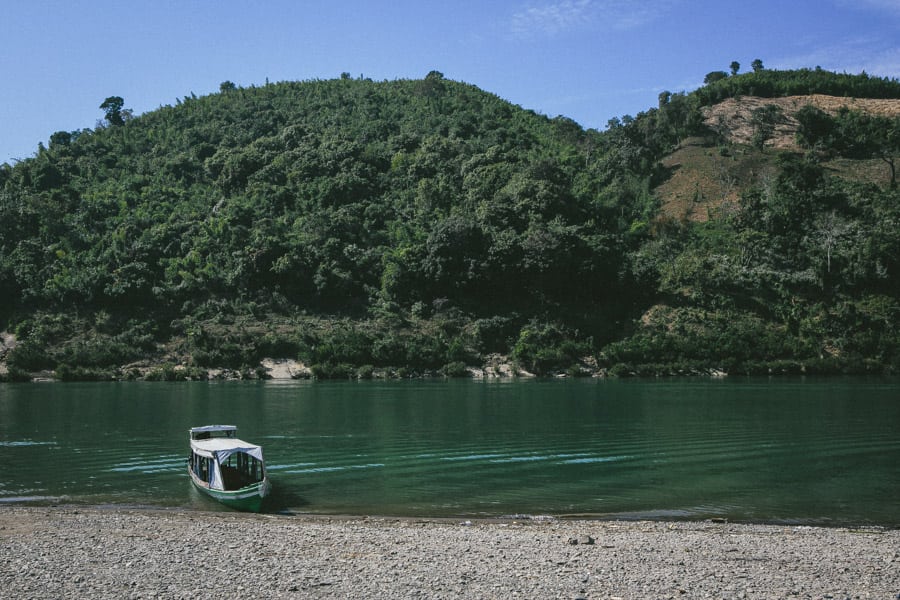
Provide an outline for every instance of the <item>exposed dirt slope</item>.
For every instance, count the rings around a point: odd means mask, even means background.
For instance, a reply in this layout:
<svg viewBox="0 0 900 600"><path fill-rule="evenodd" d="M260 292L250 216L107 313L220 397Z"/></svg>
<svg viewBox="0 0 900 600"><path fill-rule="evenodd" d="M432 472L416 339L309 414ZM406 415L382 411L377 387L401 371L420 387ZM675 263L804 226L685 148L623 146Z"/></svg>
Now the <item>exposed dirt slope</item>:
<svg viewBox="0 0 900 600"><path fill-rule="evenodd" d="M881 116L900 117L900 99L867 99L811 95L777 98L745 97L730 99L704 109L705 124L722 135L729 145L721 147L701 138L689 138L662 162L669 172L669 178L654 190L662 205L662 214L670 218L703 221L714 218L735 208L742 191L753 186L765 186L778 173L773 161L777 151L802 151L796 143L798 124L795 115L803 106L812 105L834 115L843 107ZM835 159L824 165L834 173L842 177L886 185L888 172L880 160L859 160ZM753 132L752 120L753 110L772 104L781 109L781 119L762 151L752 146Z"/></svg>
<svg viewBox="0 0 900 600"><path fill-rule="evenodd" d="M781 149L797 149L795 138L798 124L794 115L806 105L811 105L831 114L835 114L843 107L875 115L894 117L900 115L900 99L871 99L838 97L822 95L809 95L778 98L745 97L728 99L704 110L705 123L714 129L724 123L729 141L736 144L750 144L753 133L751 118L754 110L771 104L780 108L784 118L782 122L776 126L775 135L767 142L766 146Z"/></svg>

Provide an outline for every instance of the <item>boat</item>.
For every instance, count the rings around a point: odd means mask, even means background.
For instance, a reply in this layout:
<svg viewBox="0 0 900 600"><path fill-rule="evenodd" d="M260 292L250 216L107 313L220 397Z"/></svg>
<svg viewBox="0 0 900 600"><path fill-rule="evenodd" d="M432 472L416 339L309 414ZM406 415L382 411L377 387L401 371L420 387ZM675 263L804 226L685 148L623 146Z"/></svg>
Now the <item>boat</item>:
<svg viewBox="0 0 900 600"><path fill-rule="evenodd" d="M271 485L267 477L262 447L237 439L237 427L233 425L208 425L190 428L190 457L188 461L188 469L192 482L199 490L229 507L242 511L257 512L261 510L264 498L271 492Z"/></svg>

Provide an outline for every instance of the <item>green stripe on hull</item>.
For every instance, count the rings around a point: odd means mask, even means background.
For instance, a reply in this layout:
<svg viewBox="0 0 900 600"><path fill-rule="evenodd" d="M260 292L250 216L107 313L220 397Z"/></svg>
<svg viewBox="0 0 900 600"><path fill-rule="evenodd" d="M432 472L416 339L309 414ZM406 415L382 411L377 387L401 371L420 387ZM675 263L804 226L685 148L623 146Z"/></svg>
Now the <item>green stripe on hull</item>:
<svg viewBox="0 0 900 600"><path fill-rule="evenodd" d="M231 508L242 511L249 512L259 512L262 507L264 497L268 495L271 486L268 480L237 490L231 491L214 490L199 484L192 476L192 481L197 489L214 499Z"/></svg>
<svg viewBox="0 0 900 600"><path fill-rule="evenodd" d="M223 504L237 510L249 512L258 512L261 510L263 499L258 490L254 490L249 493L237 493L221 492L214 490L206 490L209 495Z"/></svg>

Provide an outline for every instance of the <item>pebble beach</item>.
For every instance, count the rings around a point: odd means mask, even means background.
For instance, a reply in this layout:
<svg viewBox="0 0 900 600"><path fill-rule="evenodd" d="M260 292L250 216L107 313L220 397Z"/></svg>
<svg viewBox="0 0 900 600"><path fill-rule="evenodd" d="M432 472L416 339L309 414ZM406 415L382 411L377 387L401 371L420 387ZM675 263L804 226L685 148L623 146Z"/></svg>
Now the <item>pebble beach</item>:
<svg viewBox="0 0 900 600"><path fill-rule="evenodd" d="M583 598L587 599L676 598L900 598L900 530L876 528L835 528L695 522L599 521L529 517L488 521L266 515L111 508L2 506L0 516L0 598Z"/></svg>

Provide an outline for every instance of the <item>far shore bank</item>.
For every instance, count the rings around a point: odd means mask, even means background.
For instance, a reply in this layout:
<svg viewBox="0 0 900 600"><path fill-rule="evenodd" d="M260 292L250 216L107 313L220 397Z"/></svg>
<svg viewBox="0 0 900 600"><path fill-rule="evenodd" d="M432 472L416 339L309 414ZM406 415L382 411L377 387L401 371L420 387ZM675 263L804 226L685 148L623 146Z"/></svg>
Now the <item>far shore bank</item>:
<svg viewBox="0 0 900 600"><path fill-rule="evenodd" d="M169 353L125 363L110 364L93 360L54 363L45 359L40 367L21 368L12 357L20 344L15 334L0 330L0 382L37 382L132 381L351 380L457 379L492 380L582 378L609 379L686 377L706 379L755 376L770 377L839 376L889 377L897 375L896 366L850 357L827 357L816 359L793 359L739 360L723 356L713 360L685 360L646 363L633 356L634 362L612 364L598 355L581 355L559 363L555 367L543 366L528 367L513 354L493 353L469 356L466 361L456 360L437 367L433 361L427 368L421 365L391 366L330 361L315 363L284 355L249 358L239 367L210 362L185 353Z"/></svg>
<svg viewBox="0 0 900 600"><path fill-rule="evenodd" d="M7 558L0 562L0 586L9 597L200 597L395 598L400 597L469 598L896 598L900 592L900 530L836 528L694 522L600 521L573 519L515 519L491 521L265 515L115 508L0 506L0 551Z"/></svg>
<svg viewBox="0 0 900 600"><path fill-rule="evenodd" d="M437 370L416 370L405 368L377 368L367 365L356 367L344 365L337 371L320 372L318 365L311 366L294 359L265 358L255 367L233 368L201 368L184 364L164 363L135 363L112 369L66 368L28 372L11 372L0 358L0 382L36 383L45 382L130 381L247 381L340 380L470 379L478 381L585 378L590 379L659 379L682 377L715 380L746 377L772 377L779 378L802 377L893 377L897 374L890 370L867 369L825 370L808 369L801 363L769 365L763 364L749 370L738 372L727 372L721 369L698 366L684 367L677 365L641 365L628 370L599 368L587 361L579 367L563 371L540 375L525 370L505 357L498 356L482 366L457 365L455 371Z"/></svg>

